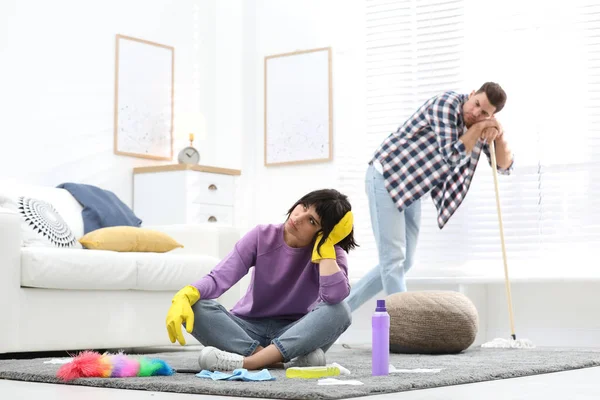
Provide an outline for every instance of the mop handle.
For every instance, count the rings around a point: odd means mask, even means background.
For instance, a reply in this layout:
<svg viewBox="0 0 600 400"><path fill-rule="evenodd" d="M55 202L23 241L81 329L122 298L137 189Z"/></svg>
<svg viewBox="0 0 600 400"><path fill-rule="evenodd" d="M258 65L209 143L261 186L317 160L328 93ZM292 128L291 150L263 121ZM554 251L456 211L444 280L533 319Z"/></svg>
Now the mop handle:
<svg viewBox="0 0 600 400"><path fill-rule="evenodd" d="M507 258L505 244L504 233L501 212L497 172L497 167L494 141L491 141L489 145L491 158L495 190L496 202L499 226L501 245L503 257L505 278L505 283L508 302L508 307L510 322L512 339L516 340L512 302L510 283L508 273Z"/></svg>

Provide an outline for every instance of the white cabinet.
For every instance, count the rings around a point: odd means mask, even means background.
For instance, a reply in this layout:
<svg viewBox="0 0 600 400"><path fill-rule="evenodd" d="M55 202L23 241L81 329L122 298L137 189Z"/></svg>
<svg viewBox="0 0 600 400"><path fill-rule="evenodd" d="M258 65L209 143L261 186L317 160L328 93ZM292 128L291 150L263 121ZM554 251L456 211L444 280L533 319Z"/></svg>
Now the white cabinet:
<svg viewBox="0 0 600 400"><path fill-rule="evenodd" d="M240 175L240 170L235 170L195 165L176 164L153 167L142 167L134 169L133 198L133 211L142 220L144 225L194 224L205 223L227 225L234 225L234 203L236 175Z"/></svg>

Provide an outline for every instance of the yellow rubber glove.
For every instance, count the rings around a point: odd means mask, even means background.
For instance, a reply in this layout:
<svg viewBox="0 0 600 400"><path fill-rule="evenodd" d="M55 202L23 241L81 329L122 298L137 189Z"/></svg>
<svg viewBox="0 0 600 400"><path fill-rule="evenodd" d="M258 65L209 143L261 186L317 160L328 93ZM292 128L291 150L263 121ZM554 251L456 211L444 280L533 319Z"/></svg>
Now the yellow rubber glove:
<svg viewBox="0 0 600 400"><path fill-rule="evenodd" d="M194 324L194 315L192 307L200 298L200 293L194 286L188 285L176 293L172 300L172 304L168 312L166 320L166 325L170 340L174 344L176 339L177 339L181 345L185 345L185 340L181 330L182 323L186 322L186 331L191 334Z"/></svg>
<svg viewBox="0 0 600 400"><path fill-rule="evenodd" d="M336 253L334 247L334 245L338 243L350 234L353 228L353 215L351 211L348 211L344 216L334 227L320 249L320 256L317 249L323 235L322 232L317 236L312 255L312 262L316 263L323 259L336 259Z"/></svg>

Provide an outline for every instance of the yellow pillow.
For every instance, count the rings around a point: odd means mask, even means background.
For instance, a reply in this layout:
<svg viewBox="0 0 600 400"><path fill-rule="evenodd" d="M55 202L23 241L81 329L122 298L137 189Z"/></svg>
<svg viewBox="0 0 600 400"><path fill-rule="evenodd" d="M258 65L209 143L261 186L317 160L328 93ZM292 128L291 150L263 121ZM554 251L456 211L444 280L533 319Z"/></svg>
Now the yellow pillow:
<svg viewBox="0 0 600 400"><path fill-rule="evenodd" d="M143 228L127 226L119 226L98 229L88 233L82 237L79 241L86 249L109 250L123 252L153 252L162 253L170 251L176 248L183 248L183 246L168 235L158 231Z"/></svg>

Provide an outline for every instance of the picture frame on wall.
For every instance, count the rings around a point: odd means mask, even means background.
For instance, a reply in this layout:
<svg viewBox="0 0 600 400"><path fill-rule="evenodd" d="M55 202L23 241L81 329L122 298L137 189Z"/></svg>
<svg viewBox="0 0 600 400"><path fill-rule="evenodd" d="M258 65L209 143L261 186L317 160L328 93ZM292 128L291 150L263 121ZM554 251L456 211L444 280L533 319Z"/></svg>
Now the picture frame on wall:
<svg viewBox="0 0 600 400"><path fill-rule="evenodd" d="M116 34L115 70L114 129L114 153L119 155L159 160L172 160L173 156L174 75L174 47L128 36Z"/></svg>
<svg viewBox="0 0 600 400"><path fill-rule="evenodd" d="M325 47L266 56L264 62L264 166L271 166L326 162L332 160L333 146L332 57L332 47Z"/></svg>

